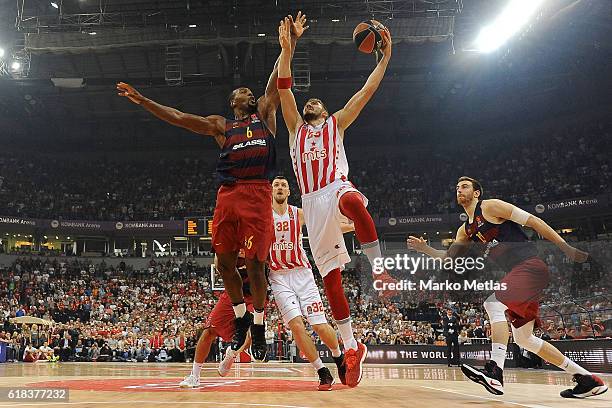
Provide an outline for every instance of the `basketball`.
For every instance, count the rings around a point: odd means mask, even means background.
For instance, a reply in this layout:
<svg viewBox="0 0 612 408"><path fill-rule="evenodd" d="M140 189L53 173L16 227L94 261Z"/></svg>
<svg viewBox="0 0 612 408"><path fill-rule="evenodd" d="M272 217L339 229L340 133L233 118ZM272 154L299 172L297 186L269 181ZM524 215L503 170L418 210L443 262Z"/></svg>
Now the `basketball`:
<svg viewBox="0 0 612 408"><path fill-rule="evenodd" d="M387 29L379 22L375 20L369 20L359 23L355 28L353 34L353 39L359 51L368 54L370 54L376 51L382 46L383 42L382 31Z"/></svg>

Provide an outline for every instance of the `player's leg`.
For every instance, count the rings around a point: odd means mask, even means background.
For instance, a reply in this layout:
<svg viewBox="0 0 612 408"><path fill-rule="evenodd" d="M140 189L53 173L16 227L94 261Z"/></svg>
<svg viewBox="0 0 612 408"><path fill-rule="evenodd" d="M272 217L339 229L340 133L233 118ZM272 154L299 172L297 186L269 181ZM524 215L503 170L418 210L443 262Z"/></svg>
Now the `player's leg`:
<svg viewBox="0 0 612 408"><path fill-rule="evenodd" d="M573 379L578 384L572 389L567 389L562 392L561 396L567 398L583 398L601 394L607 391L608 387L604 384L602 380L574 362L567 357L551 344L537 337L533 334L534 324L533 320L519 327L512 326L513 338L517 345L537 355L567 372L573 375Z"/></svg>
<svg viewBox="0 0 612 408"><path fill-rule="evenodd" d="M325 293L342 339L344 344L345 352L344 360L346 372L346 383L351 387L357 386L361 380L362 376L362 366L367 354L367 347L362 343L355 340L353 332L349 306L343 287L340 269L336 268L327 273L323 278Z"/></svg>
<svg viewBox="0 0 612 408"><path fill-rule="evenodd" d="M245 253L247 272L249 279L254 310L254 319L251 328L252 343L251 350L254 360L265 361L267 348L265 340L264 310L267 294L267 280L265 274L265 263L269 255L270 247L274 239L272 205L272 190L269 183L262 184L250 184L244 185L241 191L242 197L239 208L240 224L238 235L244 239L243 245Z"/></svg>
<svg viewBox="0 0 612 408"><path fill-rule="evenodd" d="M253 358L258 361L264 361L266 358L267 346L265 340L265 332L264 315L265 303L267 295L267 282L265 274L265 263L257 259L252 259L246 258L246 264L252 298L254 311L253 323L251 326L251 331L252 341L251 350Z"/></svg>
<svg viewBox="0 0 612 408"><path fill-rule="evenodd" d="M251 334L249 330L247 333L247 337L242 347L237 350L233 350L232 347L227 347L223 355L223 358L218 367L218 372L220 376L224 377L228 375L233 365L236 356L242 352L250 347L252 342ZM245 296L245 301L247 309L247 312L252 313L254 312L252 301L252 297L250 294ZM234 325L228 324L224 330L228 333L226 336L229 337L233 336L234 332Z"/></svg>
<svg viewBox="0 0 612 408"><path fill-rule="evenodd" d="M344 346L345 352L346 380L348 385L354 387L360 382L362 374L362 363L367 353L367 346L357 342L353 333L349 305L344 292L341 275L341 270L350 260L340 225L341 218L346 218L341 213L336 202L338 191L331 191L330 193L322 196L304 197L302 201L305 218L309 235L309 240L314 258L323 280L324 289L329 303L332 314L337 324Z"/></svg>
<svg viewBox="0 0 612 408"><path fill-rule="evenodd" d="M337 337L336 332L330 324L326 322L326 323L312 325L313 330L315 331L321 340L330 350L337 368L339 378L342 384L346 386L346 366L344 363L344 356L340 349Z"/></svg>
<svg viewBox="0 0 612 408"><path fill-rule="evenodd" d="M244 344L239 350L235 351L230 347L227 347L224 353L224 357L218 366L218 374L223 377L228 375L232 367L235 360L235 357L250 347L251 343L250 331L247 335L247 338Z"/></svg>
<svg viewBox="0 0 612 408"><path fill-rule="evenodd" d="M242 280L236 268L236 264L241 243L241 239L238 228L240 220L236 212L236 197L238 193L236 187L223 186L218 190L217 200L217 204L214 211L212 230L212 246L216 254L216 266L223 279L225 290L234 306L235 316L238 319L244 317L246 310L242 290ZM235 347L239 347L244 343L245 330L243 335L239 330L236 334L242 334L241 343Z"/></svg>
<svg viewBox="0 0 612 408"><path fill-rule="evenodd" d="M486 299L484 303L491 325L491 360L486 363L484 369L479 369L467 364L462 364L461 368L463 372L469 379L482 385L492 394L499 395L503 395L503 372L509 334L508 325L505 313L508 308L496 298L495 293Z"/></svg>
<svg viewBox="0 0 612 408"><path fill-rule="evenodd" d="M342 384L346 384L346 366L344 363L344 357L340 350L339 344L335 330L328 324L322 300L311 269L305 269L291 273L289 282L298 299L302 314L323 342L330 350L338 371ZM321 382L320 389L326 389L330 376L329 372L326 368L325 372L319 371Z"/></svg>
<svg viewBox="0 0 612 408"><path fill-rule="evenodd" d="M319 376L319 382L318 391L330 391L334 383L334 379L329 370L323 363L320 357L316 347L311 338L304 325L302 316L300 315L289 321L287 325L293 333L293 336L300 351L304 353L307 359L316 371Z"/></svg>
<svg viewBox="0 0 612 408"><path fill-rule="evenodd" d="M232 349L237 350L244 344L247 332L252 322L252 315L247 312L242 291L243 282L236 268L236 264L241 241L238 228L239 220L236 214L236 186L229 188L224 186L219 189L217 200L217 205L214 211L212 245L217 255L216 263L217 269L223 278L225 290L233 306L236 330L232 342Z"/></svg>
<svg viewBox="0 0 612 408"><path fill-rule="evenodd" d="M353 334L349 303L345 294L342 282L341 272L339 268L335 268L327 273L323 278L323 282L325 293L329 303L332 314L338 326L339 331L344 344L345 350L351 349L356 350L358 346Z"/></svg>
<svg viewBox="0 0 612 408"><path fill-rule="evenodd" d="M247 333L253 321L253 317L251 313L247 311L242 290L243 281L236 269L236 263L238 252L234 253L217 254L217 268L221 273L224 283L226 293L231 302L234 315L234 320L235 330L231 345L232 349L237 350L243 346L246 339Z"/></svg>
<svg viewBox="0 0 612 408"><path fill-rule="evenodd" d="M341 195L338 205L341 213L352 221L353 221L355 229L355 234L360 243L362 251L367 257L373 268L375 259L382 257L380 246L377 233L374 222L366 207L367 200L359 191L349 191Z"/></svg>
<svg viewBox="0 0 612 408"><path fill-rule="evenodd" d="M200 336L197 344L191 373L178 385L182 388L192 388L200 385L200 374L202 366L209 353L213 341L216 340L217 336L215 329L211 327L207 327L203 331Z"/></svg>
<svg viewBox="0 0 612 408"><path fill-rule="evenodd" d="M214 211L212 230L212 246L216 254L216 266L223 279L225 290L234 305L236 306L244 303L242 288L242 280L236 268L236 263L241 243L241 239L238 228L240 221L236 213L236 190L235 186L230 187L226 186L222 186L219 190L217 196L217 204ZM236 317L241 317L245 314L241 306L237 312Z"/></svg>
<svg viewBox="0 0 612 408"><path fill-rule="evenodd" d="M221 274L225 290L233 304L244 304L244 298L242 290L243 284L241 277L236 268L236 264L238 256L238 250L226 253L216 253L217 260L216 263L217 271ZM236 315L237 318L242 316Z"/></svg>

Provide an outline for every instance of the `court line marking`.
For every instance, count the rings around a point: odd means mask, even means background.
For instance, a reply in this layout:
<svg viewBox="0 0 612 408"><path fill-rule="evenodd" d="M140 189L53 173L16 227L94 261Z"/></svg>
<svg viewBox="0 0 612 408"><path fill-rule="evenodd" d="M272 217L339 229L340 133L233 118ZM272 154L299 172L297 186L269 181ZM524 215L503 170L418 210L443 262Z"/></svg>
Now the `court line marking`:
<svg viewBox="0 0 612 408"><path fill-rule="evenodd" d="M434 390L446 392L475 398L493 401L499 402L507 404L516 405L529 408L553 408L548 406L543 405L525 404L511 401L507 401L502 399L497 398L485 397L476 395L468 394L453 390L432 387L426 386L420 386L418 387Z"/></svg>
<svg viewBox="0 0 612 408"><path fill-rule="evenodd" d="M286 408L312 408L305 406L281 405L277 404L259 403L224 402L204 401L177 401L139 400L126 400L124 404L132 404L136 403L149 404L165 404L188 405L199 404L233 406L265 407ZM78 402L45 402L44 406L58 405L56 406L65 405L103 404L116 405L117 401L80 401ZM25 403L0 404L0 407L36 406L42 406L41 402Z"/></svg>

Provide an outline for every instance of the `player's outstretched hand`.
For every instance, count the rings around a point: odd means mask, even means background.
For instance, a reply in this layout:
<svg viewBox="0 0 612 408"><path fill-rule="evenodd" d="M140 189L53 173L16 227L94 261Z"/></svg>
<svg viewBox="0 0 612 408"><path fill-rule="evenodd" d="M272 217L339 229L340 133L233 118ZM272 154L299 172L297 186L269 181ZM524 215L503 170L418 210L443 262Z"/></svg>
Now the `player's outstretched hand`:
<svg viewBox="0 0 612 408"><path fill-rule="evenodd" d="M418 252L423 252L424 250L427 246L427 242L424 238L420 237L409 236L407 239L407 244L408 248L414 250Z"/></svg>
<svg viewBox="0 0 612 408"><path fill-rule="evenodd" d="M561 248L568 258L578 263L582 263L586 262L589 256L589 254L568 244Z"/></svg>
<svg viewBox="0 0 612 408"><path fill-rule="evenodd" d="M137 91L133 87L128 84L123 82L119 82L116 86L117 91L119 96L126 97L132 102L140 105L145 98Z"/></svg>
<svg viewBox="0 0 612 408"><path fill-rule="evenodd" d="M310 27L306 25L307 20L306 15L299 11L295 19L290 15L288 17L290 21L291 27L291 35L299 39L303 34L303 33Z"/></svg>
<svg viewBox="0 0 612 408"><path fill-rule="evenodd" d="M290 50L291 46L290 36L291 28L291 24L290 19L286 17L280 21L278 30L279 34L279 43L282 49Z"/></svg>

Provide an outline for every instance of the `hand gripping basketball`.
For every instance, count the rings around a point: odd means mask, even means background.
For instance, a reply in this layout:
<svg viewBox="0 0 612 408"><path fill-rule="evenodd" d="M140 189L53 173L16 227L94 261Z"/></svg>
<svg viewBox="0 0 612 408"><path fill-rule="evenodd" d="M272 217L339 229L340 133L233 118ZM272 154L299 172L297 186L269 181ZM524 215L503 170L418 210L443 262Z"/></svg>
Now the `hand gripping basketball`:
<svg viewBox="0 0 612 408"><path fill-rule="evenodd" d="M370 20L359 23L355 28L353 34L353 39L359 51L369 54L374 53L389 46L391 39L388 29L381 23L375 20Z"/></svg>

